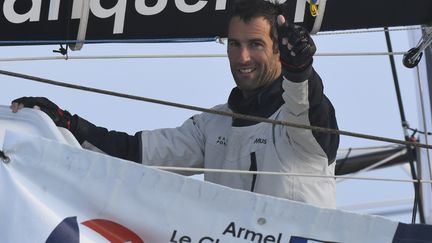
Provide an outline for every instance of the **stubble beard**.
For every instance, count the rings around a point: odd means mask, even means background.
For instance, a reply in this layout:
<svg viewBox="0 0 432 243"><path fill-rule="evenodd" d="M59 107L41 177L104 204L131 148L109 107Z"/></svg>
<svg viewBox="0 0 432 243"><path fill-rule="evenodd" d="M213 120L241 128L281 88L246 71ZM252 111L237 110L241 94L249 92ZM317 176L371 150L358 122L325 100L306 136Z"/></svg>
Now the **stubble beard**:
<svg viewBox="0 0 432 243"><path fill-rule="evenodd" d="M254 93L261 89L270 85L277 78L276 70L269 67L275 67L276 64L271 64L273 65L267 67L263 66L256 67L254 75L249 78L240 77L238 73L238 67L231 67L231 71L234 79L238 88L244 92L249 93ZM256 75L258 71L260 74Z"/></svg>

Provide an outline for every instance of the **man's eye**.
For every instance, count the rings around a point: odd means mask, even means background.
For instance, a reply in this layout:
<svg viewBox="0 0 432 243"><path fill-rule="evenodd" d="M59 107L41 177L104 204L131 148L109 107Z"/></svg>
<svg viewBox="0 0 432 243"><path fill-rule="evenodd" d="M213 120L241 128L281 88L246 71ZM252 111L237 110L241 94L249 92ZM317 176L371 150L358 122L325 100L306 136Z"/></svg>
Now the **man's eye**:
<svg viewBox="0 0 432 243"><path fill-rule="evenodd" d="M253 42L252 41L251 46L255 48L260 47L264 46L263 45L262 43L258 42Z"/></svg>
<svg viewBox="0 0 432 243"><path fill-rule="evenodd" d="M231 47L237 47L238 45L238 43L233 41L232 41L227 44Z"/></svg>

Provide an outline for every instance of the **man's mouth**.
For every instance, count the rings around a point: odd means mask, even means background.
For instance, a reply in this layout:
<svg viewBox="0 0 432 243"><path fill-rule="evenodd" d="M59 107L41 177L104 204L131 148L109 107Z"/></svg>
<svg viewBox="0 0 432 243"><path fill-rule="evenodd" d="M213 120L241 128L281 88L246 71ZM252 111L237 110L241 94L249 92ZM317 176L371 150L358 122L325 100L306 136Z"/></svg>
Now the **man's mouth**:
<svg viewBox="0 0 432 243"><path fill-rule="evenodd" d="M239 71L239 73L243 74L247 74L251 73L256 69L252 68L242 68L238 69Z"/></svg>

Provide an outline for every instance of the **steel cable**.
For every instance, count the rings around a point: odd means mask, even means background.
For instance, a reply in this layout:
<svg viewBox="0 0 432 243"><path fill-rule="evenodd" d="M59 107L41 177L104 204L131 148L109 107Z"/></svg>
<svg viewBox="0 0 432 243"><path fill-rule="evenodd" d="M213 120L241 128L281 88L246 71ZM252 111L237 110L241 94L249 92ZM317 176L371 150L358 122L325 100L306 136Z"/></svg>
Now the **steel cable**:
<svg viewBox="0 0 432 243"><path fill-rule="evenodd" d="M37 82L63 87L85 91L102 94L118 97L158 104L162 105L208 113L252 121L269 123L275 125L280 125L298 128L311 130L315 131L360 138L397 144L401 144L421 148L431 149L432 145L422 144L417 142L407 141L377 136L346 131L306 125L287 121L282 121L236 113L215 110L178 103L144 97L126 94L117 92L94 88L78 85L61 82L24 74L2 70L0 70L0 74L30 80Z"/></svg>

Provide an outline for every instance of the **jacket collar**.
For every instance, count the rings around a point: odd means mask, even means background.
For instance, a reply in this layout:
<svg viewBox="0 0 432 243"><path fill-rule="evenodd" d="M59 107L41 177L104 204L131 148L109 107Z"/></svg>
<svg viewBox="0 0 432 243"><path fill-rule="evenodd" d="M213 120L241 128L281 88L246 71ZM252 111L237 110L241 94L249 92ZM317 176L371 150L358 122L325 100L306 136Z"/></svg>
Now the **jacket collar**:
<svg viewBox="0 0 432 243"><path fill-rule="evenodd" d="M228 100L228 106L233 112L248 115L262 117L266 118L270 117L273 113L277 111L283 103L282 95L283 91L282 84L283 77L281 76L275 80L268 86L259 91L254 95L248 98L244 98L241 90L237 87L232 90ZM259 122L235 118L233 118L233 126L248 126L253 125Z"/></svg>

